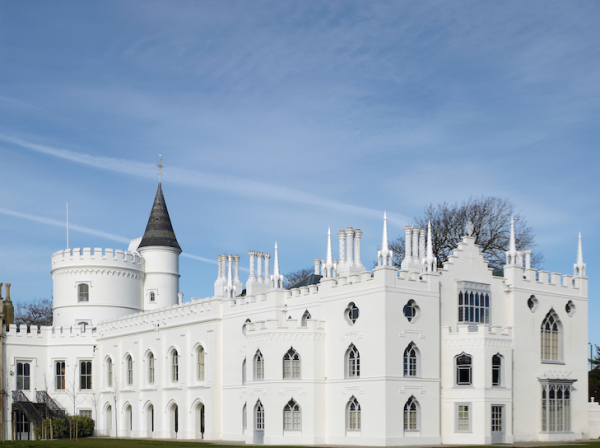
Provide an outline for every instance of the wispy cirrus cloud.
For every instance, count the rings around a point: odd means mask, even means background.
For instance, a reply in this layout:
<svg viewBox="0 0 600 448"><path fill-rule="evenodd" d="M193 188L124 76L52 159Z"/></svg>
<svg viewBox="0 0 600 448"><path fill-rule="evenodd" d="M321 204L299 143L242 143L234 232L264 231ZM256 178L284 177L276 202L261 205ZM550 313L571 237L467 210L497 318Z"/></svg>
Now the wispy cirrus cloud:
<svg viewBox="0 0 600 448"><path fill-rule="evenodd" d="M169 168L170 182L196 187L224 191L231 194L248 196L292 202L370 217L376 219L382 219L382 211L331 200L294 189L232 176L218 175L181 168ZM132 160L109 157L95 156L88 154L27 141L20 138L0 133L0 140L33 151L58 158L104 170L130 175L151 178L156 177L156 167L152 164ZM388 219L393 223L400 226L408 221L407 217L397 214L388 213Z"/></svg>

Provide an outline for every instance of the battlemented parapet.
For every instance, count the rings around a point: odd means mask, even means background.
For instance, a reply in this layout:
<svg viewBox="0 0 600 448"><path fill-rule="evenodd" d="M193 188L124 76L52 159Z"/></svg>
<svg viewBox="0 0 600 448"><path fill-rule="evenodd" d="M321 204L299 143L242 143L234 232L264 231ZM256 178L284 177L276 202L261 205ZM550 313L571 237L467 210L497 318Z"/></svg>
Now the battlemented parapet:
<svg viewBox="0 0 600 448"><path fill-rule="evenodd" d="M133 252L120 250L87 247L82 249L80 248L62 250L54 253L51 258L52 271L53 275L56 270L63 269L71 267L75 268L87 266L99 268L126 269L143 272L144 268L144 260L137 252ZM65 275L62 271L59 275Z"/></svg>

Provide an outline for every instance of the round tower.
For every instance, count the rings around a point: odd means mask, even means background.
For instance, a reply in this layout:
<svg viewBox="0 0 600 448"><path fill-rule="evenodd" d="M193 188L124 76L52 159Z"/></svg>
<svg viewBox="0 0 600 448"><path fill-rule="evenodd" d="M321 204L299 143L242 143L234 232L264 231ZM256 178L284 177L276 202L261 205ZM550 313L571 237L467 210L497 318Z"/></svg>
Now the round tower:
<svg viewBox="0 0 600 448"><path fill-rule="evenodd" d="M157 191L152 209L144 235L137 249L145 261L145 276L143 288L143 310L151 310L174 305L178 303L179 284L179 256L182 251L177 241L171 222L162 190L161 183L159 182Z"/></svg>
<svg viewBox="0 0 600 448"><path fill-rule="evenodd" d="M52 265L51 272L53 280L53 326L70 326L83 324L95 326L101 320L112 319L142 311L142 297L144 274L144 261L139 254L130 251L96 248L78 248L62 250L53 254L51 260Z"/></svg>

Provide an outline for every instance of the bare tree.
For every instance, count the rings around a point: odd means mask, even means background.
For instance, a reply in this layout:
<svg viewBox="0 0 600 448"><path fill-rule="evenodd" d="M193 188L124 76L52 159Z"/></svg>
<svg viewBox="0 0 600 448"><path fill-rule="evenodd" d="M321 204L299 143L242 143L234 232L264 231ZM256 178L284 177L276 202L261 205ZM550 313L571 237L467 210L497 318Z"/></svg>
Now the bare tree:
<svg viewBox="0 0 600 448"><path fill-rule="evenodd" d="M114 403L115 413L114 411L115 419L115 437L118 438L118 403L121 398L123 394L123 393L120 386L120 382L119 380L115 380L115 384L111 394Z"/></svg>
<svg viewBox="0 0 600 448"><path fill-rule="evenodd" d="M78 366L79 365L75 364L72 370L73 374L72 376L72 380L68 380L65 388L65 392L73 404L73 414L71 415L76 415L76 407L80 400L79 394L80 390L79 385L77 380Z"/></svg>
<svg viewBox="0 0 600 448"><path fill-rule="evenodd" d="M436 206L432 204L425 207L422 215L414 218L411 226L427 229L428 222L431 221L433 254L437 259L438 266L440 269L466 233L465 227L468 221L473 223L473 236L490 268L497 270L502 269L506 261L505 253L509 248L511 218L514 218L516 250L532 249L532 256L531 261L532 267L539 267L543 261L543 255L539 252L533 250L536 246L533 230L528 226L525 218L519 213L515 213L515 206L508 199L491 196L487 197L474 197L460 203L449 204L445 202ZM391 242L390 249L394 251L394 265L400 265L405 253L404 234L397 239Z"/></svg>
<svg viewBox="0 0 600 448"><path fill-rule="evenodd" d="M288 289L295 284L299 282L310 275L314 273L314 267L300 269L284 275L284 289Z"/></svg>
<svg viewBox="0 0 600 448"><path fill-rule="evenodd" d="M86 400L90 402L94 409L94 417L96 421L96 425L98 422L98 408L101 404L102 400L102 393L100 389L96 388L95 388L93 389L92 389L91 393L87 394Z"/></svg>
<svg viewBox="0 0 600 448"><path fill-rule="evenodd" d="M15 314L14 316L15 324L20 324L44 326L51 326L53 322L53 301L50 299L37 299L32 302L15 302Z"/></svg>

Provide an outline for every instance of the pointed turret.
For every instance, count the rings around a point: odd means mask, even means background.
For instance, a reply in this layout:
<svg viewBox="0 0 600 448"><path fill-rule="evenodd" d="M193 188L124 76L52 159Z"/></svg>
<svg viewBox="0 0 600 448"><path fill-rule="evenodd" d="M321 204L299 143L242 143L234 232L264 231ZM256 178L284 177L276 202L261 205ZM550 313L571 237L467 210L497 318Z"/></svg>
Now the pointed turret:
<svg viewBox="0 0 600 448"><path fill-rule="evenodd" d="M425 261L425 272L435 272L437 269L437 261L433 254L432 241L431 224L430 219L428 223L427 236L427 245Z"/></svg>
<svg viewBox="0 0 600 448"><path fill-rule="evenodd" d="M139 245L138 250L144 247L154 246L169 247L175 248L181 250L175 235L166 204L160 181L159 183L155 198L145 232Z"/></svg>
<svg viewBox="0 0 600 448"><path fill-rule="evenodd" d="M330 228L328 228L327 252L326 257L326 264L328 268L332 266L333 264L332 256L332 252L331 233Z"/></svg>
<svg viewBox="0 0 600 448"><path fill-rule="evenodd" d="M578 240L577 261L575 265L574 266L574 276L577 277L582 276L582 277L586 276L586 265L583 261L582 249L581 232L579 232Z"/></svg>
<svg viewBox="0 0 600 448"><path fill-rule="evenodd" d="M280 273L279 263L278 256L278 247L277 242L275 242L274 257L274 261L273 274L271 277L272 288L283 288L283 277Z"/></svg>
<svg viewBox="0 0 600 448"><path fill-rule="evenodd" d="M381 267L381 265L392 265L393 252L389 250L388 232L387 225L387 214L385 210L384 212L382 241L381 249L378 253L378 263Z"/></svg>

